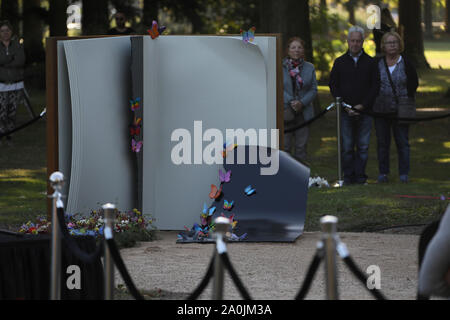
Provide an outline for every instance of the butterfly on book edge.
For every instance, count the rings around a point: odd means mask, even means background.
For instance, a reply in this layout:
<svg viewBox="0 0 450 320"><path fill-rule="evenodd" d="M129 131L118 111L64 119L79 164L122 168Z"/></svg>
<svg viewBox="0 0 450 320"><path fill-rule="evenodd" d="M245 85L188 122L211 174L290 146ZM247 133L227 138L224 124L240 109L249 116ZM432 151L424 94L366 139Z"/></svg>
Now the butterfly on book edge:
<svg viewBox="0 0 450 320"><path fill-rule="evenodd" d="M131 127L130 125L130 135L132 136L136 136L140 135L140 131L141 127L140 126L136 126L132 125Z"/></svg>
<svg viewBox="0 0 450 320"><path fill-rule="evenodd" d="M254 41L256 28L254 26L247 31L242 30L244 29L240 29L240 34L242 37L243 42L248 43L248 42L252 42Z"/></svg>
<svg viewBox="0 0 450 320"><path fill-rule="evenodd" d="M159 27L157 21L153 20L151 28L147 30L152 39L155 39L160 36L159 35L163 33L166 28L167 27L163 26Z"/></svg>
<svg viewBox="0 0 450 320"><path fill-rule="evenodd" d="M140 106L140 99L139 97L133 100L130 100L130 105L131 109L133 112L139 108Z"/></svg>
<svg viewBox="0 0 450 320"><path fill-rule="evenodd" d="M132 142L132 151L137 153L140 152L143 145L143 141L139 141L137 142L133 137Z"/></svg>

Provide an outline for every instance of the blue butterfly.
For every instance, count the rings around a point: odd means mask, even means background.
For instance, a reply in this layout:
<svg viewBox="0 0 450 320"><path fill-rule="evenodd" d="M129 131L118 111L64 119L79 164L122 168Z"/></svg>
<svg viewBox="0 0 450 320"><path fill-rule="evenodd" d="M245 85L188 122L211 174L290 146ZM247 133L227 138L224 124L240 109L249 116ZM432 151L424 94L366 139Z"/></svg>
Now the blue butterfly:
<svg viewBox="0 0 450 320"><path fill-rule="evenodd" d="M247 196L249 196L255 193L257 191L250 185L246 187L244 191Z"/></svg>
<svg viewBox="0 0 450 320"><path fill-rule="evenodd" d="M215 212L216 208L217 207L212 207L208 209L207 205L206 204L205 202L204 205L203 211L202 211L206 218L206 215L211 216Z"/></svg>
<svg viewBox="0 0 450 320"><path fill-rule="evenodd" d="M256 29L254 26L247 31L242 30L244 29L240 29L240 33L242 37L242 39L245 43L252 42L254 42L253 41L255 37L255 33Z"/></svg>

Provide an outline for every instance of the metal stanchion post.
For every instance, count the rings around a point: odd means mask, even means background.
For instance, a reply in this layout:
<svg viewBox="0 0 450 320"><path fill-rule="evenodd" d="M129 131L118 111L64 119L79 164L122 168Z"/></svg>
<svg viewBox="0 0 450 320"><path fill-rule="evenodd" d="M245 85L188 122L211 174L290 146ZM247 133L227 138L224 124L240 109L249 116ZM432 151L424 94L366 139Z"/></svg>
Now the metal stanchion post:
<svg viewBox="0 0 450 320"><path fill-rule="evenodd" d="M105 242L104 251L104 288L105 300L114 300L114 288L115 284L114 273L114 263L113 258L110 252L107 244ZM114 204L108 203L102 206L104 214L105 224L104 230L105 240L113 238L114 227L115 217L115 212L116 208Z"/></svg>
<svg viewBox="0 0 450 320"><path fill-rule="evenodd" d="M61 192L64 182L64 176L61 172L55 171L57 172L52 173L49 179L51 187L54 189L54 194L49 197L53 198L52 207L52 235L51 246L52 250L51 257L51 285L50 300L61 300L61 235L58 222L57 209L59 207L63 207L61 198L62 196Z"/></svg>
<svg viewBox="0 0 450 320"><path fill-rule="evenodd" d="M336 247L337 243L336 238L337 223L338 219L333 216L325 216L320 219L323 233L322 240L324 244L325 252L325 266L326 288L326 298L329 300L338 300L337 268L336 261Z"/></svg>
<svg viewBox="0 0 450 320"><path fill-rule="evenodd" d="M218 217L215 221L215 229L216 245L214 265L214 272L213 295L213 300L223 300L224 276L224 267L220 258L220 254L226 251L224 239L225 234L229 231L230 223L229 219L224 217Z"/></svg>
<svg viewBox="0 0 450 320"><path fill-rule="evenodd" d="M342 175L342 171L341 156L342 158L341 149L341 114L342 108L341 110L342 104L342 98L340 97L336 97L336 103L335 101L336 108L337 128L337 139L338 169L338 181L336 185L336 187L342 187L343 183Z"/></svg>

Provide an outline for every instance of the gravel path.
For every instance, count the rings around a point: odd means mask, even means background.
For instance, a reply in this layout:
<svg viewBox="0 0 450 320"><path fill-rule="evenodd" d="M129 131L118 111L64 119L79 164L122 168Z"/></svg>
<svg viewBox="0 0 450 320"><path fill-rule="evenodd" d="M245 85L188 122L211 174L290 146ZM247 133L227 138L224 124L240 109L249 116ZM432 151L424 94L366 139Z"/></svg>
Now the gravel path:
<svg viewBox="0 0 450 320"><path fill-rule="evenodd" d="M156 299L184 299L192 292L202 279L213 253L214 246L210 244L176 244L176 232L168 231L159 231L159 239L152 242L144 242L133 248L120 250L122 257L137 288L152 292L160 292ZM302 283L309 265L315 252L316 245L321 236L321 232L306 232L293 243L229 243L227 247L230 260L253 299L292 300L296 295ZM340 233L340 238L347 246L352 257L364 273L369 265L377 265L381 271L381 290L388 299L399 300L416 300L418 266L418 235L374 233ZM374 299L371 295L339 259L338 261L339 289L340 299L359 300ZM305 299L323 300L325 296L324 268L323 262ZM242 299L228 275L226 275L224 299ZM201 299L212 299L212 280L200 298ZM116 270L116 284L124 283Z"/></svg>

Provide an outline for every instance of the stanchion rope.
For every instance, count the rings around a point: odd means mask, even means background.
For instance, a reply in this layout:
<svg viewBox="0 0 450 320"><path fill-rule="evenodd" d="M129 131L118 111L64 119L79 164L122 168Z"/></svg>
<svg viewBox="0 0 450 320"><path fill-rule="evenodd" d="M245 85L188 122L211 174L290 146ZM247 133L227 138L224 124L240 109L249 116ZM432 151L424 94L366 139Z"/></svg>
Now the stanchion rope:
<svg viewBox="0 0 450 320"><path fill-rule="evenodd" d="M342 105L346 108L348 108L355 111L356 112L368 115L374 117L379 118L383 118L393 120L408 121L413 122L428 121L446 118L450 117L450 113L446 113L446 114L428 117L420 117L410 118L402 117L398 117L393 114L380 113L364 110L355 109L353 106L347 104L347 103L343 102Z"/></svg>
<svg viewBox="0 0 450 320"><path fill-rule="evenodd" d="M226 251L219 255L226 269L228 270L233 281L241 295L244 300L252 300L248 292L233 267Z"/></svg>
<svg viewBox="0 0 450 320"><path fill-rule="evenodd" d="M360 270L350 255L345 244L338 239L336 248L338 253L345 263L350 270L369 292L378 300L387 300L385 296L381 292L378 288L369 289L367 285L367 281L368 277Z"/></svg>
<svg viewBox="0 0 450 320"><path fill-rule="evenodd" d="M310 289L311 284L323 258L324 254L323 249L323 242L319 242L318 247L309 267L304 281L298 293L295 298L295 300L303 300L306 296Z"/></svg>
<svg viewBox="0 0 450 320"><path fill-rule="evenodd" d="M214 265L215 255L213 255L206 273L204 277L200 283L195 290L191 293L187 299L190 300L196 300L204 290L207 286L214 273Z"/></svg>
<svg viewBox="0 0 450 320"><path fill-rule="evenodd" d="M34 123L43 117L46 113L46 108L44 108L44 109L40 114L40 115L23 124L22 125L11 130L7 132L1 133L0 134L0 138L7 136L29 126L30 125Z"/></svg>
<svg viewBox="0 0 450 320"><path fill-rule="evenodd" d="M233 282L244 300L252 300L251 296L240 279L237 273L232 265L228 255L226 251L225 251L218 254L224 266L228 271L230 275ZM188 300L196 300L204 290L207 286L210 280L210 279L214 277L214 271L215 253L210 262L206 273L204 277L194 291L189 295Z"/></svg>
<svg viewBox="0 0 450 320"><path fill-rule="evenodd" d="M309 125L323 116L335 106L335 103L333 103L330 105L319 113L319 114L309 120L304 122L299 125L292 128L286 129L285 128L284 133L288 133L294 131L295 131Z"/></svg>
<svg viewBox="0 0 450 320"><path fill-rule="evenodd" d="M83 251L78 245L75 240L70 234L67 228L65 221L65 216L63 207L57 207L57 217L60 231L66 243L69 248L75 255L77 257L81 260L86 263L94 263L98 258L102 256L104 252L103 247L104 249L103 241L101 241L99 246L97 246L94 252L89 254Z"/></svg>
<svg viewBox="0 0 450 320"><path fill-rule="evenodd" d="M86 263L91 263L104 254L104 244L102 240L99 246L97 246L95 252L91 254L88 254L81 250L74 239L70 234L65 223L64 210L62 207L58 207L57 210L58 220L60 229L69 248L79 259ZM112 236L112 231L109 230L111 234L108 238L107 231L110 228L105 227L104 231L105 239L112 257L131 295L137 300L144 300L143 296L139 293L130 276L120 255L118 248Z"/></svg>
<svg viewBox="0 0 450 320"><path fill-rule="evenodd" d="M120 253L113 238L105 237L106 241L110 252L115 264L117 267L130 293L136 300L144 300L144 298L139 292L132 280L120 255Z"/></svg>

